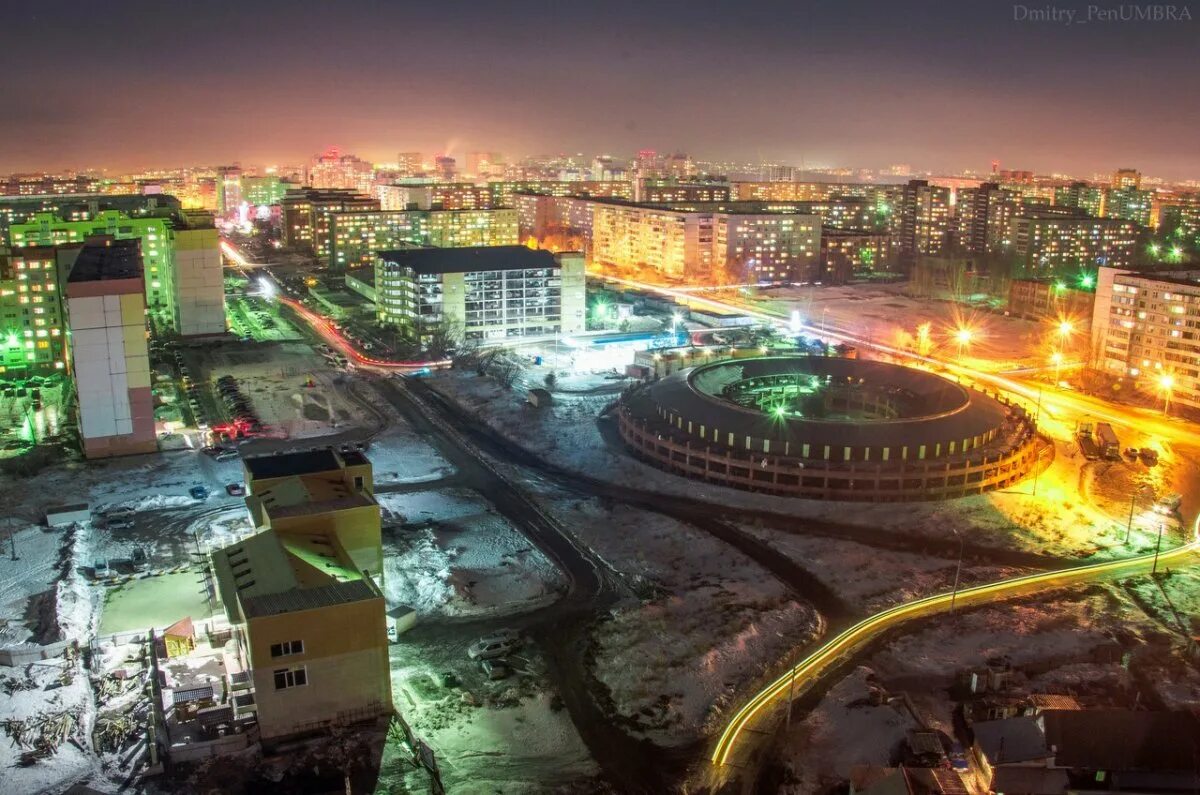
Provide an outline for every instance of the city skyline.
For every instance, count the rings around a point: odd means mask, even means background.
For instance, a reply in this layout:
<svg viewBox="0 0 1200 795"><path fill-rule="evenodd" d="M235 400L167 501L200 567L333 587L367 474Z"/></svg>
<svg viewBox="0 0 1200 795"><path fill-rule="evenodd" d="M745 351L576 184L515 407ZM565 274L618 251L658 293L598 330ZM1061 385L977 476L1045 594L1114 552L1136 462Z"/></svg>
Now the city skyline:
<svg viewBox="0 0 1200 795"><path fill-rule="evenodd" d="M342 6L338 11L303 3L208 7L203 17L138 2L113 8L79 7L68 30L34 8L11 20L12 45L0 60L23 79L10 85L9 112L0 124L4 140L22 142L0 149L0 172L95 168L123 170L221 162L301 162L333 143L362 156L387 163L401 148L433 152L489 149L520 156L544 152L632 152L642 148L685 151L699 159L772 161L812 167L882 168L899 161L936 174L987 170L992 160L1014 169L1087 175L1129 165L1172 181L1200 178L1200 158L1189 145L1200 111L1182 101L1198 80L1187 66L1196 33L1191 20L1065 24L1019 20L1015 5L994 3L965 8L941 2L902 8L867 1L837 8L760 2L749 9L724 3L559 9L526 2L500 8ZM122 75L119 91L82 90L79 80L94 70L89 42L96 37L131 43L105 54L106 68ZM41 59L38 49L50 34L60 46L53 59ZM1112 58L1114 67L1097 71L1097 61Z"/></svg>

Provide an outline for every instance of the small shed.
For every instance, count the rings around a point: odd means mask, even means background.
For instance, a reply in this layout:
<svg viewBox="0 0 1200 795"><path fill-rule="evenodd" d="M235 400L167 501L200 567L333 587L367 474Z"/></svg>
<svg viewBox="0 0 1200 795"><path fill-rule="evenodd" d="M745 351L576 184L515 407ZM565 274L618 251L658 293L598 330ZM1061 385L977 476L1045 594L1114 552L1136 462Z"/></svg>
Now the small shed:
<svg viewBox="0 0 1200 795"><path fill-rule="evenodd" d="M527 395L527 401L532 407L539 408L549 406L553 400L551 394L548 390L538 387L530 389Z"/></svg>
<svg viewBox="0 0 1200 795"><path fill-rule="evenodd" d="M89 503L79 503L53 506L46 509L46 526L53 528L69 526L75 523L82 523L89 522L91 518L90 507Z"/></svg>
<svg viewBox="0 0 1200 795"><path fill-rule="evenodd" d="M184 617L163 631L163 641L166 655L168 659L189 655L195 648L195 631L191 617Z"/></svg>
<svg viewBox="0 0 1200 795"><path fill-rule="evenodd" d="M415 626L417 619L417 614L414 608L406 605L396 605L386 611L386 622L390 636L396 637Z"/></svg>

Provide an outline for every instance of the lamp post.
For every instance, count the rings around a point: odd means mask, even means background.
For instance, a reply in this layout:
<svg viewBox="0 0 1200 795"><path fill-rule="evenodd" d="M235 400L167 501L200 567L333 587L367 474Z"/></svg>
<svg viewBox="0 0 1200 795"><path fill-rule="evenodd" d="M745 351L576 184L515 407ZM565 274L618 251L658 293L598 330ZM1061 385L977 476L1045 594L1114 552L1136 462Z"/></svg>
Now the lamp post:
<svg viewBox="0 0 1200 795"><path fill-rule="evenodd" d="M1168 415L1171 396L1174 383L1173 375L1169 374L1162 374L1158 380L1158 384L1163 394L1164 399L1163 410L1163 415L1166 416Z"/></svg>
<svg viewBox="0 0 1200 795"><path fill-rule="evenodd" d="M1127 532L1124 544L1128 546L1130 542L1132 526L1134 515L1137 496L1150 487L1144 483L1135 488L1131 496L1129 515L1127 525Z"/></svg>
<svg viewBox="0 0 1200 795"><path fill-rule="evenodd" d="M1152 568L1152 577L1156 574L1164 527L1164 523L1159 521L1158 534L1154 558Z"/></svg>
<svg viewBox="0 0 1200 795"><path fill-rule="evenodd" d="M959 531L955 530L952 531L959 541L959 551L951 597L950 606L951 617L955 615L955 606L957 590L959 586L965 544L965 540Z"/></svg>

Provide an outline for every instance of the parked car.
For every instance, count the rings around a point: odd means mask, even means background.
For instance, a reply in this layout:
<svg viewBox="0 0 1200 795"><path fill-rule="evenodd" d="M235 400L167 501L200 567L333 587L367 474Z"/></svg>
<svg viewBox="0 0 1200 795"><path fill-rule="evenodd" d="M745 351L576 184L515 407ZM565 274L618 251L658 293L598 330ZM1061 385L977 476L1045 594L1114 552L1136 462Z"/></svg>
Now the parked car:
<svg viewBox="0 0 1200 795"><path fill-rule="evenodd" d="M207 488L201 485L197 485L192 487L189 491L190 496L195 499L201 501L206 500L209 496L209 492Z"/></svg>
<svg viewBox="0 0 1200 795"><path fill-rule="evenodd" d="M482 637L468 648L468 656L473 660L482 660L502 657L518 648L521 644L520 634L513 630L501 630Z"/></svg>
<svg viewBox="0 0 1200 795"><path fill-rule="evenodd" d="M238 460L240 456L236 450L224 449L213 457L215 461L222 462Z"/></svg>
<svg viewBox="0 0 1200 795"><path fill-rule="evenodd" d="M134 527L134 522L132 518L107 518L105 525L106 529L110 530L127 529Z"/></svg>
<svg viewBox="0 0 1200 795"><path fill-rule="evenodd" d="M118 506L107 509L104 513L105 518L110 522L115 519L121 519L132 518L135 513L133 508L126 506Z"/></svg>
<svg viewBox="0 0 1200 795"><path fill-rule="evenodd" d="M502 660L496 659L484 659L481 663L481 667L486 677L490 680L501 680L507 678L511 673L511 669L507 663Z"/></svg>
<svg viewBox="0 0 1200 795"><path fill-rule="evenodd" d="M1154 465L1158 463L1159 455L1156 449L1146 447L1148 448L1142 448L1139 455L1142 462L1147 465Z"/></svg>
<svg viewBox="0 0 1200 795"><path fill-rule="evenodd" d="M238 483L229 483L225 488L228 495L233 496L243 496L246 494L245 485Z"/></svg>

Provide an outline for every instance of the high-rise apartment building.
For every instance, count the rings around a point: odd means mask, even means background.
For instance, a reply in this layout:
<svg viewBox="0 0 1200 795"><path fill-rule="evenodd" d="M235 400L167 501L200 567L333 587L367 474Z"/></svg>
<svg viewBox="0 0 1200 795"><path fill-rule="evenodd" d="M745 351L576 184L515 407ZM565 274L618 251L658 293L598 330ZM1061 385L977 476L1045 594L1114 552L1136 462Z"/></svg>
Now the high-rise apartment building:
<svg viewBox="0 0 1200 795"><path fill-rule="evenodd" d="M610 201L594 201L590 251L594 262L615 268L651 271L664 278L683 281L704 281L714 279L765 281L808 281L819 256L820 218L798 206L773 206L767 203L679 203L667 205L644 205Z"/></svg>
<svg viewBox="0 0 1200 795"><path fill-rule="evenodd" d="M776 213L753 214L749 213L722 212L714 214L714 264L724 270L724 276L728 281L777 282L806 282L815 280L820 251L821 217L810 214Z"/></svg>
<svg viewBox="0 0 1200 795"><path fill-rule="evenodd" d="M498 152L470 152L467 156L467 173L476 178L482 178L502 175L505 167L505 160L504 155Z"/></svg>
<svg viewBox="0 0 1200 795"><path fill-rule="evenodd" d="M933 185L926 180L910 180L903 188L901 198L899 232L899 246L901 253L910 257L918 255L940 256L945 252L951 227L951 189L945 186Z"/></svg>
<svg viewBox="0 0 1200 795"><path fill-rule="evenodd" d="M726 183L681 182L672 178L640 178L634 181L634 200L640 203L666 203L726 201L730 200L730 186Z"/></svg>
<svg viewBox="0 0 1200 795"><path fill-rule="evenodd" d="M455 182L457 183L434 183L379 185L375 186L375 195L379 198L381 210L397 210L416 209L423 210L436 209L441 210L488 209L492 207L493 193L485 186L478 186L472 183Z"/></svg>
<svg viewBox="0 0 1200 795"><path fill-rule="evenodd" d="M219 336L226 332L223 267L219 236L211 215L204 211L183 210L177 218L170 231L171 253L170 259L173 330L184 338Z"/></svg>
<svg viewBox="0 0 1200 795"><path fill-rule="evenodd" d="M60 247L29 247L0 256L0 379L19 377L33 373L66 369L67 338L62 286L82 246L77 245Z"/></svg>
<svg viewBox="0 0 1200 795"><path fill-rule="evenodd" d="M0 197L0 234L8 241L11 225L31 222L38 214L45 213L69 221L84 221L94 219L101 211L114 210L130 217L169 215L178 212L182 206L180 201L173 196L163 194L151 195L132 194L126 195L75 194L71 195L44 195Z"/></svg>
<svg viewBox="0 0 1200 795"><path fill-rule="evenodd" d="M104 237L89 240L78 252L65 285L65 301L71 359L77 397L80 432L84 455L90 459L157 451L147 338L145 293L139 240Z"/></svg>
<svg viewBox="0 0 1200 795"><path fill-rule="evenodd" d="M1126 189L1139 190L1141 187L1142 175L1137 169L1125 168L1114 170L1111 183L1111 187L1115 189Z"/></svg>
<svg viewBox="0 0 1200 795"><path fill-rule="evenodd" d="M236 165L218 168L218 178L219 182L217 211L219 215L226 216L232 215L237 212L243 200L242 181L243 176L242 169Z"/></svg>
<svg viewBox="0 0 1200 795"><path fill-rule="evenodd" d="M349 190L321 190L307 187L287 190L281 201L282 228L281 241L284 246L313 253L327 253L329 234L329 222L327 216L334 212L379 210L379 203L377 199Z"/></svg>
<svg viewBox="0 0 1200 795"><path fill-rule="evenodd" d="M1144 390L1194 410L1200 409L1200 271L1138 273L1103 266L1098 273L1092 325L1093 361L1105 371L1131 378Z"/></svg>
<svg viewBox="0 0 1200 795"><path fill-rule="evenodd" d="M237 640L237 656L249 672L260 737L269 744L323 730L373 720L392 712L385 599L378 583L382 581L381 513L373 494L372 466L360 452L340 453L327 449L245 458L246 505L257 533L211 554L217 595Z"/></svg>
<svg viewBox="0 0 1200 795"><path fill-rule="evenodd" d="M1105 210L1106 190L1101 187L1093 186L1081 181L1076 181L1064 186L1054 188L1054 206L1066 207L1079 209L1094 217L1099 217L1103 215Z"/></svg>
<svg viewBox="0 0 1200 795"><path fill-rule="evenodd" d="M574 333L585 329L586 278L583 254L577 252L556 254L515 245L451 249L417 248L380 252L375 266L377 309L379 322L399 328L416 341L426 342L435 330L449 323L460 327L468 340L508 339Z"/></svg>
<svg viewBox="0 0 1200 795"><path fill-rule="evenodd" d="M1035 209L1026 207L1010 221L1009 234L1012 250L1032 273L1041 274L1107 266L1120 268L1127 267L1132 263L1137 236L1135 225L1131 221L1109 218L1093 218L1081 213L1070 216L1068 208L1047 208Z"/></svg>
<svg viewBox="0 0 1200 795"><path fill-rule="evenodd" d="M1134 188L1114 188L1108 191L1104 213L1106 217L1128 220L1142 227L1149 227L1151 218L1154 193L1151 191L1141 190Z"/></svg>
<svg viewBox="0 0 1200 795"><path fill-rule="evenodd" d="M397 156L397 169L402 176L415 176L424 173L423 157L421 152L400 152Z"/></svg>
<svg viewBox="0 0 1200 795"><path fill-rule="evenodd" d="M434 158L434 175L438 180L446 182L453 182L457 174L457 163L455 158L445 155L441 155Z"/></svg>
<svg viewBox="0 0 1200 795"><path fill-rule="evenodd" d="M156 328L186 336L224 333L224 297L218 236L211 215L203 211L178 210L174 212L130 216L119 210L102 210L82 220L67 220L50 212L38 213L28 222L11 224L9 232L14 249L36 246L63 246L82 242L89 237L104 235L120 240L135 239L140 241L146 301Z"/></svg>
<svg viewBox="0 0 1200 795"><path fill-rule="evenodd" d="M443 248L513 245L519 243L517 211L513 209L489 210L429 210L338 212L328 213L329 234L327 239L318 238L313 242L321 248L331 269L339 271L373 263L377 252L407 245L445 247Z"/></svg>
<svg viewBox="0 0 1200 795"><path fill-rule="evenodd" d="M321 154L314 157L309 165L306 185L317 190L351 190L360 193L369 193L374 174L373 164L352 155L344 154L336 147L331 147Z"/></svg>
<svg viewBox="0 0 1200 795"><path fill-rule="evenodd" d="M845 284L856 278L868 277L886 268L891 257L891 236L885 233L833 229L826 227L821 229L819 265L812 279L824 284Z"/></svg>
<svg viewBox="0 0 1200 795"><path fill-rule="evenodd" d="M136 239L141 242L140 256L146 302L156 323L166 328L172 328L175 322L171 262L171 232L174 218L167 215L132 217L118 210L104 210L87 220L66 220L51 213L37 213L31 221L10 225L10 240L15 249L31 246L58 246L80 243L91 236L106 235L121 240Z"/></svg>
<svg viewBox="0 0 1200 795"><path fill-rule="evenodd" d="M993 205L1009 202L1014 196L1000 187L998 183L984 183L977 187L957 190L956 205L956 222L958 243L964 250L973 254L982 254L988 252L988 235L989 219L994 219L1004 211L993 209Z"/></svg>
<svg viewBox="0 0 1200 795"><path fill-rule="evenodd" d="M274 174L253 176L244 174L241 178L241 189L242 199L253 207L275 206L280 205L288 190L299 187L294 183L284 180L281 176Z"/></svg>

